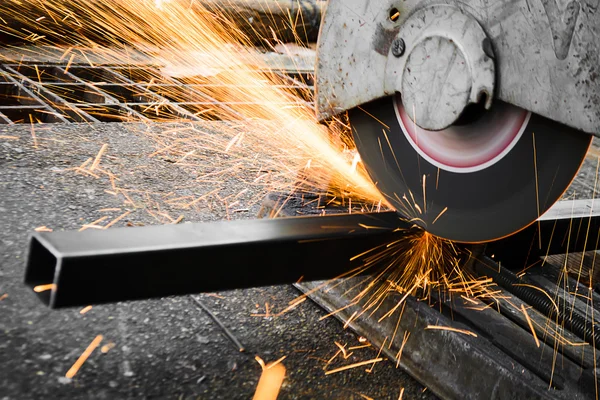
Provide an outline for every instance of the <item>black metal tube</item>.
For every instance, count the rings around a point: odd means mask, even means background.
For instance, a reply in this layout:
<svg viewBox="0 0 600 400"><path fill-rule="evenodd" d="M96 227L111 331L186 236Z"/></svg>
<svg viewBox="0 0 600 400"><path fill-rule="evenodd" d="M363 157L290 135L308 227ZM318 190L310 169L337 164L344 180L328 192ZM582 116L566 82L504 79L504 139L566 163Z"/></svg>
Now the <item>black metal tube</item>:
<svg viewBox="0 0 600 400"><path fill-rule="evenodd" d="M37 232L32 235L27 260L25 283L32 288L39 285L54 284L52 289L38 293L46 304L54 308L234 289L296 282L301 278L311 280L334 278L359 264L350 258L383 243L399 227L410 227L393 212L341 215L321 217L306 217L265 220L235 221L96 230L43 233Z"/></svg>

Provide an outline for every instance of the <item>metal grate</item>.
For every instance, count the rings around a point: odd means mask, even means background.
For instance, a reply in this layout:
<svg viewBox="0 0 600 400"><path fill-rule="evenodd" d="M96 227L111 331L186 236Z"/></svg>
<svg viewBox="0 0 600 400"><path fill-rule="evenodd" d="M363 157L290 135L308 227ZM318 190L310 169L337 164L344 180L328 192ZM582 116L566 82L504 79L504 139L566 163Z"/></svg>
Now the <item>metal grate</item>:
<svg viewBox="0 0 600 400"><path fill-rule="evenodd" d="M229 120L235 113L236 102L219 102L206 93L216 90L227 90L227 85L220 82L218 76L198 79L172 78L163 76L157 66L138 66L116 65L94 67L79 65L47 64L5 64L0 67L0 124L75 122L136 122L220 119L225 112ZM311 72L275 70L268 73L277 75L285 84L278 86L297 95L299 101L312 108L313 79ZM285 102L280 106L293 106L299 103Z"/></svg>

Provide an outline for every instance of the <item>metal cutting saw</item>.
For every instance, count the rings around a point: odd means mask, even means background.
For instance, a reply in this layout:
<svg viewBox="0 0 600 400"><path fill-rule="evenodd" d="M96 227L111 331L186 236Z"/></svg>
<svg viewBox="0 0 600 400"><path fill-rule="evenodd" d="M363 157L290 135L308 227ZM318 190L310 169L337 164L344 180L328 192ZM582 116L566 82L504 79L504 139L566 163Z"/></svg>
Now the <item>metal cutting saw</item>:
<svg viewBox="0 0 600 400"><path fill-rule="evenodd" d="M582 163L594 136L600 132L600 0L489 0L435 1L423 0L330 0L320 30L316 68L316 110L319 121L347 112L357 147L371 178L395 211L289 218L266 219L65 232L33 232L29 244L25 280L28 287L52 287L37 295L53 308L288 283L329 279L356 268L362 260L356 256L392 240L402 226L407 233L415 224L440 237L464 243L492 242L509 250L494 252L503 259L523 248L524 258L532 258L530 242L535 235L539 240L539 247L555 254L587 249L598 242L600 213L592 220L589 210L574 212L575 206L544 213L563 195ZM564 247L562 238L578 220L585 235L574 236ZM496 241L524 229L538 219L535 232L525 231L506 240ZM203 260L218 260L218 268Z"/></svg>
<svg viewBox="0 0 600 400"><path fill-rule="evenodd" d="M388 202L401 214L437 236L461 242L487 242L508 236L531 224L561 197L578 171L593 138L600 130L600 6L599 0L464 0L460 1L394 0L330 0L320 31L316 69L316 113L321 121L348 111L356 145L370 176Z"/></svg>
<svg viewBox="0 0 600 400"><path fill-rule="evenodd" d="M319 121L347 112L357 148L371 178L395 211L230 221L63 232L33 232L29 244L24 281L48 307L58 308L298 282L305 294L369 341L441 398L504 399L584 399L598 397L596 348L600 348L600 322L594 315L599 290L581 281L583 257L576 281L561 267L535 265L542 256L597 250L600 239L600 211L586 200L559 202L543 215L566 191L584 159L593 137L600 132L600 0L330 0L321 26L316 69L316 110ZM375 309L367 315L349 293L374 284L360 275L374 273L361 256L410 234L413 223L442 238L469 243L496 241L485 246L464 246L478 249L463 267L476 277L492 278L500 295L495 301L432 293L432 302L414 300L409 292L389 290ZM403 303L399 319L380 322ZM280 212L279 194L264 202ZM320 291L323 279L345 278ZM543 327L539 340L533 325ZM386 260L380 276L390 269Z"/></svg>

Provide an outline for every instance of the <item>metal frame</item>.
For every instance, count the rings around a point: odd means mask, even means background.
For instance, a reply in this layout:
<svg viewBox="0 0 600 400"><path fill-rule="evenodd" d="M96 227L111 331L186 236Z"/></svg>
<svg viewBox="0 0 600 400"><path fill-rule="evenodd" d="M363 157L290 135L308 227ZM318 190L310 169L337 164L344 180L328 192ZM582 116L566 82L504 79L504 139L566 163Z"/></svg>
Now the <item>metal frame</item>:
<svg viewBox="0 0 600 400"><path fill-rule="evenodd" d="M235 103L220 102L205 93L204 87L220 85L212 81L190 83L182 79L163 77L155 66L107 65L97 66L42 63L21 63L0 65L0 90L4 90L4 104L0 98L0 123L105 122L145 122L160 120L181 120L200 121L209 118L218 119L225 110L229 119L236 117ZM279 86L286 90L313 93L309 71L273 70L264 73L275 74L287 83ZM173 98L173 89L185 94L178 98ZM315 107L308 99L300 99L310 108ZM16 111L25 118L10 117ZM202 112L202 118L194 114Z"/></svg>

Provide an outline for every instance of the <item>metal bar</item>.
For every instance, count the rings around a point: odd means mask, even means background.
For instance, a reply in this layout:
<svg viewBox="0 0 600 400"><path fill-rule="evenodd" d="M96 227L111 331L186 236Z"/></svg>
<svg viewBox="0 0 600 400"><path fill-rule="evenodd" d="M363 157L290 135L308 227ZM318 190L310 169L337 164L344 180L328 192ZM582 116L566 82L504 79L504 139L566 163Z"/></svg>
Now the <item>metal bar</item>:
<svg viewBox="0 0 600 400"><path fill-rule="evenodd" d="M472 264L473 271L478 275L492 278L494 282L537 309L541 313L556 321L590 344L600 348L600 325L588 317L589 311L579 312L575 307L565 302L565 298L559 295L561 289L553 285L548 285L545 289L539 287L540 279L532 280L533 276L526 275L519 277L506 268L486 257L483 257ZM551 298L547 293L558 297Z"/></svg>
<svg viewBox="0 0 600 400"><path fill-rule="evenodd" d="M51 115L61 122L68 122L68 120L60 113L52 108L45 102L36 95L28 88L11 75L11 71L2 71L1 75L5 77L12 83L16 84L20 90L39 104L39 109L44 109ZM24 75L22 79L26 79Z"/></svg>
<svg viewBox="0 0 600 400"><path fill-rule="evenodd" d="M559 323L533 308L518 297L514 296L508 291L499 286L497 290L499 291L497 296L493 298L494 305L491 309L498 310L501 314L515 323L531 333L531 329L521 307L525 307L527 311L528 316L535 326L542 327L538 335L538 339L545 343L553 350L549 353L557 355L561 354L577 364L579 368L589 369L594 367L600 354L595 355L593 350L582 343L582 339L578 337ZM560 332L560 335L548 333L550 332ZM556 293L557 288L551 293Z"/></svg>
<svg viewBox="0 0 600 400"><path fill-rule="evenodd" d="M9 118L2 113L2 108L0 108L0 119L5 122L0 122L1 123L10 124L14 124Z"/></svg>
<svg viewBox="0 0 600 400"><path fill-rule="evenodd" d="M550 282L554 282L556 286L566 288L570 291L590 298L590 302L593 307L600 312L600 282L596 282L593 278L593 265L585 266L578 259L579 254L565 254L562 262L556 264L549 258L544 258L543 262L527 270L527 274L543 277ZM581 276L574 278L568 271L565 275L564 269L567 264L576 265L577 271L588 269L588 273L592 272L592 275L585 278ZM591 255L589 261L595 264L595 257ZM581 254L582 258L591 253ZM596 313L595 318L599 318Z"/></svg>
<svg viewBox="0 0 600 400"><path fill-rule="evenodd" d="M22 83L27 82L31 88L35 88L42 98L34 97L41 102L45 108L49 109L61 119L61 122L70 122L63 116L65 115L77 122L99 122L98 120L81 110L75 109L73 108L71 103L59 96L46 89L42 83L34 81L11 67L5 66L5 70L9 72L9 77L22 86L26 90L32 93L27 86ZM20 83L15 77L18 77L21 81Z"/></svg>
<svg viewBox="0 0 600 400"><path fill-rule="evenodd" d="M127 82L127 87L132 86L139 90L142 90L143 92L155 97L158 103L163 104L168 104L176 110L179 114L188 118L195 121L200 121L201 119L181 106L176 102L174 102L159 94L150 90L128 78L122 74L111 69L111 73L115 74L121 79ZM130 105L134 105L131 102Z"/></svg>
<svg viewBox="0 0 600 400"><path fill-rule="evenodd" d="M60 122L84 121L95 122L103 121L110 122L111 118L86 111L86 103L66 97L57 88L85 85L91 92L104 96L107 104L113 105L117 104L130 115L143 122L155 120L154 116L139 109L139 105L166 105L168 109L163 107L162 112L177 118L195 121L201 119L190 107L205 108L215 107L215 111L222 110L234 118L245 119L243 115L232 108L237 105L245 104L260 105L260 103L234 103L220 102L205 93L202 88L228 86L209 82L205 83L187 84L173 78L161 77L161 82L153 83L137 82L134 77L128 79L127 70L131 70L133 74L160 75L155 66L106 65L95 67L73 64L68 71L63 63L44 63L38 64L22 63L16 64L12 63L1 65L6 72L6 83L14 83L34 101L39 103ZM135 88L147 97L144 101L135 102L123 101L112 94L111 86L130 89ZM312 92L314 88L285 75L285 71L271 70L261 73L270 73L282 77L294 85L274 85L287 90L308 90ZM186 98L194 98L199 101L179 102L166 96L159 89L170 86L177 87L184 91ZM107 82L94 82L85 77L90 71L96 71L106 77ZM298 102L282 102L281 106L305 105L312 107L312 102L299 98ZM39 69L41 78L37 82L31 68ZM302 70L285 70L289 73L303 75ZM19 72L20 68L27 68L28 72ZM111 115L115 112L107 109L107 113ZM97 105L102 103L91 103Z"/></svg>
<svg viewBox="0 0 600 400"><path fill-rule="evenodd" d="M85 81L70 73L64 69L62 67L56 67L64 74L80 81L96 92L105 97L105 99L109 99L112 104L116 103L120 106L139 119L143 122L147 122L150 120L140 113L133 109L128 106L128 103L117 98L111 93L98 88L88 82ZM112 86L122 86L117 83ZM70 102L71 105L76 106L73 102Z"/></svg>
<svg viewBox="0 0 600 400"><path fill-rule="evenodd" d="M225 103L219 101L204 92L195 89L196 84L184 84L174 79L164 77L164 79L175 83L175 86L185 87L188 91L189 96L193 95L206 100L206 102L176 102L165 99L170 104L175 104L179 107L182 105L206 105L217 106L225 110L233 116L234 115L242 120L247 119L241 114L229 106L232 105L237 105L229 102ZM126 77L121 73L115 70L115 68L123 69L122 65L121 67L114 67L110 69L112 74L129 83L143 88L143 85L138 85L134 82ZM187 110L185 112L195 118L199 118L195 114ZM282 106L291 103L281 103ZM159 96L164 97L157 93L152 92ZM256 103L247 103L250 104L258 104Z"/></svg>
<svg viewBox="0 0 600 400"><path fill-rule="evenodd" d="M43 301L53 308L195 293L290 283L298 281L333 278L360 265L360 261L350 261L353 257L383 243L398 227L411 228L408 224L401 221L395 212L340 215L321 217L303 217L266 220L234 221L98 230L58 232L35 232L31 237L27 262L25 282L30 287L53 284L52 289L38 293Z"/></svg>
<svg viewBox="0 0 600 400"><path fill-rule="evenodd" d="M482 334L503 352L511 358L517 361L531 372L550 384L549 387L556 389L564 389L573 384L568 378L578 375L581 370L581 360L570 360L560 352L565 346L557 346L556 350L541 340L538 347L529 328L522 328L509 319L504 317L492 307L486 308L486 304L474 299L466 300L459 296L453 296L451 300L446 300L446 305L452 309L454 315L458 314L475 327L478 334ZM540 334L542 340L549 336ZM557 363L561 364L559 368L553 368Z"/></svg>
<svg viewBox="0 0 600 400"><path fill-rule="evenodd" d="M512 268L521 269L533 262L537 262L541 256L595 250L599 247L600 233L600 199L587 199L585 200L576 200L560 201L555 204L535 223L520 232L502 240L488 244L486 253L494 256L494 260L501 261L503 265L511 265Z"/></svg>

